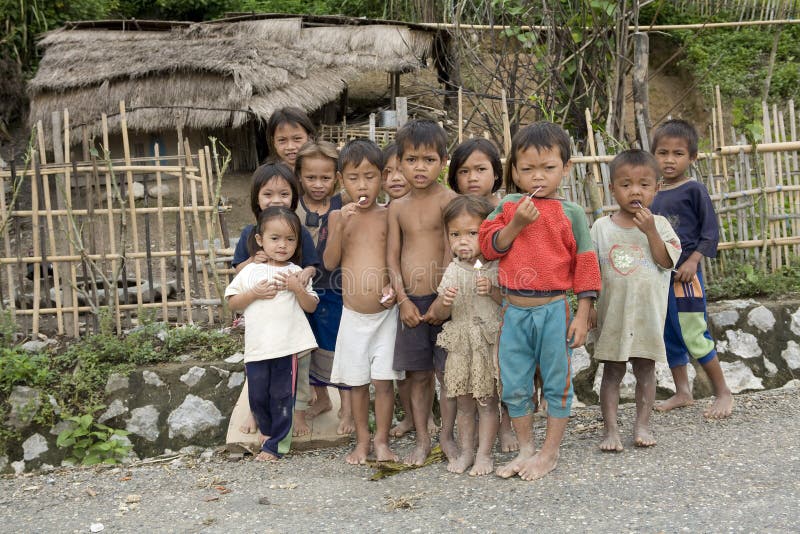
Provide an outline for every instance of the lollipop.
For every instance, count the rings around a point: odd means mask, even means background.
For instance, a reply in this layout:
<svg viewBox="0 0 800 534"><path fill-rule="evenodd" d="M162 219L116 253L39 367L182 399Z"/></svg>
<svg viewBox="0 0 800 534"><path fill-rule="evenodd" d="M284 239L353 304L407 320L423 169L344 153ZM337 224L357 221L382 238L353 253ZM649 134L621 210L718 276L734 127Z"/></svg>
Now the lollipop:
<svg viewBox="0 0 800 534"><path fill-rule="evenodd" d="M364 205L367 201L367 196L363 196L363 195L359 197L357 204L360 206Z"/></svg>
<svg viewBox="0 0 800 534"><path fill-rule="evenodd" d="M530 198L534 198L537 193L541 190L543 186L539 186L531 193L529 195Z"/></svg>
<svg viewBox="0 0 800 534"><path fill-rule="evenodd" d="M481 261L478 259L477 258L473 266L473 269L477 272L481 269L482 265Z"/></svg>

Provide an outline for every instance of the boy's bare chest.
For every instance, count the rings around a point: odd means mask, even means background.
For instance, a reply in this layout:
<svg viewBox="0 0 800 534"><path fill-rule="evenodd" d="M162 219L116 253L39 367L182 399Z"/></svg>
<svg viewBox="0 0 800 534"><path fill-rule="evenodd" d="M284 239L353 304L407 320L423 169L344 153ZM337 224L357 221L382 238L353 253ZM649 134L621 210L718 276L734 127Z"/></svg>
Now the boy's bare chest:
<svg viewBox="0 0 800 534"><path fill-rule="evenodd" d="M418 211L403 214L400 218L400 225L404 235L408 234L429 233L439 233L443 232L444 226L441 209L437 203L428 207L423 211Z"/></svg>
<svg viewBox="0 0 800 534"><path fill-rule="evenodd" d="M361 249L375 249L379 248L382 252L386 243L388 232L387 217L361 215L358 219L351 222L345 227L343 234L343 248L347 251L351 251L355 252Z"/></svg>

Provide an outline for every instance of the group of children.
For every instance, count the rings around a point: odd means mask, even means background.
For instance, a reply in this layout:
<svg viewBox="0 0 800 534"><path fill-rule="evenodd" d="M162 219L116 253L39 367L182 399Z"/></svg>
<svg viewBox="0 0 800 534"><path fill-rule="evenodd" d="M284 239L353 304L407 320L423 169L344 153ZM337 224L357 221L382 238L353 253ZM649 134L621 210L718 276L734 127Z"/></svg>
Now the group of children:
<svg viewBox="0 0 800 534"><path fill-rule="evenodd" d="M225 292L231 309L244 312L246 369L253 422L244 430L261 432L263 444L257 460L274 461L287 452L291 437L309 433L308 419L332 408L327 386L337 386L341 399L339 433L356 432L356 446L344 459L358 465L373 454L377 461L398 460L389 437L415 430L415 445L403 462L422 466L432 449L432 402L438 380L441 415L440 444L451 472L537 479L555 468L572 401L571 350L583 345L591 328L597 327L594 357L604 365L600 397L605 427L601 450L623 450L617 424L619 386L630 360L637 381L634 444L655 445L648 418L655 402L655 362L668 360L675 380L676 395L655 408L667 410L693 402L686 367L692 357L706 369L717 396L706 416L727 417L733 403L705 324L705 303L700 259L716 256L717 221L706 189L686 175L697 154L697 133L684 121L668 121L655 131L652 154L638 150L622 151L611 164L611 190L620 209L588 226L584 208L559 196L561 181L570 172L570 137L554 123L538 122L520 129L513 139L504 176L498 149L484 138L465 141L452 152L446 186L438 180L448 161L446 133L436 122L413 120L398 130L395 143L383 150L366 139L351 141L338 152L330 143L314 141L314 127L302 111L286 107L273 115L267 128L274 158L254 172L251 202L257 225L244 228L233 262L238 273ZM532 433L533 413L539 409L547 413L545 440L537 453ZM512 462L494 469L492 450L499 433L502 451L519 450ZM396 385L406 418L391 429ZM375 433L371 436L369 422L370 384L374 387ZM574 317L566 292L578 298ZM387 206L377 203L382 191L391 199ZM506 197L494 196L505 180Z"/></svg>

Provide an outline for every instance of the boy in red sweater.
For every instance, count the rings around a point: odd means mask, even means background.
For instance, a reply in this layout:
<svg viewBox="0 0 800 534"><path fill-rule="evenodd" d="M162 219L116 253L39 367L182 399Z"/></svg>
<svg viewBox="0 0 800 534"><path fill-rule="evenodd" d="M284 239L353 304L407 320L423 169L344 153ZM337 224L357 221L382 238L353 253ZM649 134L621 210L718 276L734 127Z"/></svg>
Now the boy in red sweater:
<svg viewBox="0 0 800 534"><path fill-rule="evenodd" d="M509 193L481 226L479 236L481 251L487 260L499 259L498 280L505 298L499 345L499 360L503 402L507 405L520 445L519 454L514 460L496 470L496 475L507 478L518 474L524 481L541 478L555 468L570 411L573 389L571 378L571 349L584 345L588 328L589 312L600 289L600 273L583 208L560 197L559 188L562 179L570 170L570 140L565 130L550 122L538 122L523 128L514 136L506 174L506 188ZM545 441L537 454L532 433L534 406L532 399L534 372L538 364L541 370L548 417ZM566 290L574 290L579 301L575 317L571 322Z"/></svg>

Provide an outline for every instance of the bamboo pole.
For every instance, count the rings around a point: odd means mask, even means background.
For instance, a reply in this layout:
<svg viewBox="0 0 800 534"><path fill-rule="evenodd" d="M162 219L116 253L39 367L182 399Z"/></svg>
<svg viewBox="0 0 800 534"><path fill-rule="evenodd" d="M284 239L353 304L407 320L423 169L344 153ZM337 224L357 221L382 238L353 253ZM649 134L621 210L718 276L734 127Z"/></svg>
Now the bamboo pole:
<svg viewBox="0 0 800 534"><path fill-rule="evenodd" d="M645 32L658 31L699 30L753 26L766 26L784 24L800 24L800 19L782 19L780 20L762 20L688 24L639 26L633 25L626 26L629 31L641 31ZM518 26L496 25L466 24L457 24L458 28L463 30L502 31L512 28L521 31L550 31L554 28L550 25L526 25ZM416 23L420 25L441 30L455 29L457 25L450 23ZM594 29L587 26L588 30Z"/></svg>
<svg viewBox="0 0 800 534"><path fill-rule="evenodd" d="M592 218L595 219L602 214L602 201L599 193L597 189L597 181L601 176L600 166L598 161L592 161L592 169L591 178L587 175L587 179L585 185L588 195L592 212ZM590 153L593 158L597 158L597 153L595 145L593 128L590 109L585 108L585 118L587 129L587 142L589 146Z"/></svg>
<svg viewBox="0 0 800 534"><path fill-rule="evenodd" d="M55 233L56 227L54 223L52 210L49 178L43 175L40 182L44 200L46 215L47 234L49 238L49 247L52 255L58 255L58 250L56 244L56 238ZM62 297L60 283L60 270L57 265L52 264L54 299L56 308L61 310L62 306ZM59 311L56 318L57 326L57 332L60 336L64 334L64 320L61 311ZM39 142L40 150L44 150L43 143L44 139L42 135Z"/></svg>
<svg viewBox="0 0 800 534"><path fill-rule="evenodd" d="M127 193L131 218L131 224L133 247L133 252L139 252L138 224L137 219L137 212L133 189L133 175L132 171L126 171ZM131 165L130 158L130 150L127 127L127 122L125 105L125 101L120 101L120 124L123 140L123 147L126 165ZM137 302L143 303L141 284L142 276L140 263L138 258L135 258L134 264L137 292Z"/></svg>
<svg viewBox="0 0 800 534"><path fill-rule="evenodd" d="M458 142L459 144L463 142L463 88L459 86L458 93Z"/></svg>
<svg viewBox="0 0 800 534"><path fill-rule="evenodd" d="M9 307L12 319L16 323L16 290L14 282L14 270L10 262L6 268L6 272L9 301ZM3 223L3 230L4 252L6 257L10 259L12 256L8 226L8 218ZM5 214L9 213L6 203L5 186L5 180L0 176L0 213ZM18 186L13 180L11 186L12 191Z"/></svg>
<svg viewBox="0 0 800 534"><path fill-rule="evenodd" d="M783 163L780 152L775 155L775 177L776 185L783 186ZM780 217L785 214L786 208L785 196L782 188L777 193L776 211L772 215ZM773 105L772 113L773 121L774 139L779 142L783 140L780 134L780 128L777 105ZM787 222L785 218L780 218L778 224L779 237L784 237L788 236ZM790 255L788 247L782 247L782 253L783 261L779 265L790 265Z"/></svg>
<svg viewBox="0 0 800 534"><path fill-rule="evenodd" d="M65 182L64 187L65 205L68 212L72 211L72 191L71 180L72 170L70 166L71 159L70 148L70 122L68 109L64 109L63 121L64 131L64 155L65 169L64 176ZM76 338L79 337L79 319L77 289L77 266L71 262L69 266L72 307L72 336ZM67 222L67 239L68 243L67 250L70 255L74 255L74 248L75 238L71 221ZM71 213L67 216L72 218Z"/></svg>
<svg viewBox="0 0 800 534"><path fill-rule="evenodd" d="M509 157L511 149L511 142L510 121L505 89L502 89L501 96L502 114L503 136L503 148L505 157Z"/></svg>
<svg viewBox="0 0 800 534"><path fill-rule="evenodd" d="M114 228L113 205L113 186L111 180L111 173L108 169L105 173L106 198L107 208L106 212L108 224L110 256L116 256L116 240ZM110 151L107 116L104 112L101 116L104 157L110 157ZM114 290L114 312L116 331L118 335L122 333L122 328L119 297L119 292ZM118 287L118 265L117 258L111 258L111 264L113 277L111 281L115 288Z"/></svg>
<svg viewBox="0 0 800 534"><path fill-rule="evenodd" d="M224 289L219 287L219 275L217 271L216 256L216 235L212 214L206 211L204 214L204 219L208 244L207 250L210 252L208 261L211 281L214 285L215 291L218 297L222 297L219 291ZM203 152L204 156L204 161L199 161L201 169L201 175L204 179L201 183L201 191L204 205L208 207L212 207L213 201L210 190L214 183L213 176L213 169L211 161L211 154L208 146L206 145ZM224 322L224 310L220 308L220 322ZM208 310L213 314L212 307ZM221 180L221 176L217 178Z"/></svg>
<svg viewBox="0 0 800 534"><path fill-rule="evenodd" d="M195 239L202 244L202 228L200 222L200 215L197 209L198 205L198 197L196 184L193 181L190 185L190 189L192 204L192 213L194 226L197 230ZM205 262L200 262L200 267L202 276L204 293L206 299L210 299L209 278ZM203 149L199 149L197 153L198 165L201 170L201 176L205 175L204 164L205 159ZM208 307L209 324L214 324L214 312L212 308ZM214 245L211 241L211 236L207 235L209 242L208 249L212 248ZM193 268L197 269L196 264Z"/></svg>
<svg viewBox="0 0 800 534"><path fill-rule="evenodd" d="M116 253L103 255L98 253L85 255L78 254L51 256L47 258L54 262L80 262L84 257L89 260L96 261L103 259L120 260L125 258L134 259L142 259L146 258L147 253L143 252L133 253L129 252L125 254ZM19 258L13 257L6 257L0 258L0 264L11 264L18 263L27 264L40 263L45 259L40 255L32 255ZM192 253L191 249L181 249L179 250L173 250L151 251L152 258L186 257L190 257ZM208 249L196 249L193 253L197 256L205 257L211 255L212 251ZM233 249L226 249L232 253ZM224 249L219 252L227 252Z"/></svg>
<svg viewBox="0 0 800 534"><path fill-rule="evenodd" d="M191 284L189 274L189 268L188 261L182 261L183 273L184 301L184 306L187 317L188 324L193 324L191 304ZM185 225L185 201L184 181L181 177L179 181L178 197L179 203L179 211L176 215L178 223L178 234L182 236L182 226ZM191 157L190 155L185 157Z"/></svg>
<svg viewBox="0 0 800 534"><path fill-rule="evenodd" d="M157 198L157 219L159 248L166 251L166 245L164 221L162 177L161 172L156 171ZM166 274L167 270L166 261L166 257L160 257L159 262L160 271L161 291L162 316L164 322L168 322L168 317L167 294L166 289L167 285ZM160 148L158 142L154 146L155 167L160 166Z"/></svg>
<svg viewBox="0 0 800 534"><path fill-rule="evenodd" d="M33 254L40 257L40 261L33 264L33 287L32 330L34 334L39 334L40 286L40 280L42 267L40 246L39 239L39 212L38 187L39 177L35 173L31 185L31 204L33 209L32 220L32 236ZM34 153L34 168L38 168L39 162L36 158L37 154Z"/></svg>

